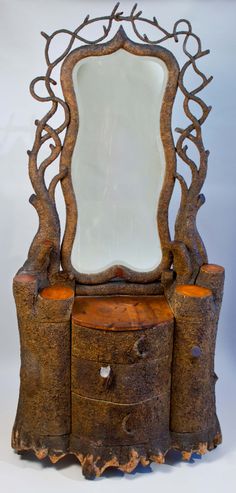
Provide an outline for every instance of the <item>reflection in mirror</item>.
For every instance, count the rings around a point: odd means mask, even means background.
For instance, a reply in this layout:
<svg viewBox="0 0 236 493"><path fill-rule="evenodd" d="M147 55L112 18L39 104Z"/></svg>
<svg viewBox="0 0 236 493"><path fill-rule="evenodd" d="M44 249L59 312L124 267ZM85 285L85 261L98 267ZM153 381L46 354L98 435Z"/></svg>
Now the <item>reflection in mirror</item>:
<svg viewBox="0 0 236 493"><path fill-rule="evenodd" d="M73 83L79 112L79 129L71 162L72 179L78 210L78 222L71 258L73 267L80 273L97 273L113 265L122 265L137 271L151 271L159 265L162 255L157 226L157 214L158 200L162 187L165 170L165 156L160 134L160 112L168 75L166 65L156 57L133 55L122 49L108 55L87 57L76 64L73 70Z"/></svg>

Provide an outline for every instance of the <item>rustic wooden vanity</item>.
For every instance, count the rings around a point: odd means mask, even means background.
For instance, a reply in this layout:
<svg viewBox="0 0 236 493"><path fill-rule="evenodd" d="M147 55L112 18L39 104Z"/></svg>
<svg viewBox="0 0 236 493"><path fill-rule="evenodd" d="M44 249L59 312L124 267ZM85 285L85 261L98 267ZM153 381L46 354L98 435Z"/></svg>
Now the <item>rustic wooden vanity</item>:
<svg viewBox="0 0 236 493"><path fill-rule="evenodd" d="M221 432L216 413L214 358L217 327L223 292L224 268L208 262L206 251L196 225L197 212L205 200L201 190L205 179L209 152L204 147L201 128L210 110L198 94L211 81L197 67L198 59L207 54L188 20L177 21L170 33L155 19L145 19L135 5L129 15L120 12L118 3L110 15L93 19L88 16L74 32L62 29L50 35L44 33L47 75L35 78L30 87L31 95L48 104L48 111L41 120L36 120L36 134L32 150L28 151L30 178L35 192L29 199L39 215L39 228L29 250L28 258L14 278L13 286L18 318L21 350L20 396L12 437L12 446L18 452L33 451L40 460L48 457L54 463L68 454L74 454L81 464L84 476L92 480L110 466L129 473L140 463L145 466L153 461L163 463L170 448L179 449L186 461L194 451L202 455L221 443ZM189 121L186 128L176 128L179 136L175 142L172 132L172 110L178 90L182 93L184 111ZM169 207L176 182L181 186L181 200L176 215L174 238L169 231ZM163 46L166 40L182 41L186 61L181 69L173 52ZM65 228L62 238L56 191L59 182L62 188L66 214ZM59 34L68 35L68 45L57 58L53 58L53 44ZM190 91L184 84L190 67L199 77L199 85ZM104 25L97 40L87 40L86 29L92 24L100 26L101 21ZM63 98L56 94L53 72L59 65ZM45 178L46 169L55 162L60 167L49 183ZM59 127L53 124L53 117L60 108L65 117ZM199 158L196 164L190 155L186 143L194 146ZM190 173L190 182L179 170L180 159ZM124 25L132 27L138 42L128 38ZM35 89L39 81L44 83L47 95L39 95ZM47 158L40 162L39 151L49 145ZM196 117L189 102L197 104L202 114ZM141 34L141 25L153 33ZM189 41L196 43L190 51Z"/></svg>

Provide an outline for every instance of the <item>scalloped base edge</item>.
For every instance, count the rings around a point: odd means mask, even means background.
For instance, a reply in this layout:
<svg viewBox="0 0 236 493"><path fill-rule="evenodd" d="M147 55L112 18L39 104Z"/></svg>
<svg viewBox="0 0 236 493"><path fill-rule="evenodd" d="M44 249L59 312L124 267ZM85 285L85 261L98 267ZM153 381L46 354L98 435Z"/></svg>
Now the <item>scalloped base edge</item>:
<svg viewBox="0 0 236 493"><path fill-rule="evenodd" d="M70 446L70 436L68 435L57 437L42 436L33 438L30 434L24 434L24 438L19 436L19 432L14 431L12 441L12 447L19 453L23 453L27 451L32 451L39 460L45 459L47 456L53 464L54 464L67 455L72 454L76 456L82 467L82 472L86 479L93 479L102 475L107 468L113 467L130 474L140 464L145 467L153 462L162 464L165 463L165 456L170 449L178 449L182 454L183 461L189 461L193 453L203 455L215 448L221 443L222 439L221 434L219 431L212 437L210 441L200 441L196 444L193 439L195 434L184 433L182 434L173 434L174 439L165 450L158 448L155 443L119 446L103 446L99 443L90 442L90 447L91 453L88 452L89 442L75 448ZM187 445L183 448L180 442L189 441L192 435L192 448ZM77 440L79 445L80 440L73 436L72 439Z"/></svg>

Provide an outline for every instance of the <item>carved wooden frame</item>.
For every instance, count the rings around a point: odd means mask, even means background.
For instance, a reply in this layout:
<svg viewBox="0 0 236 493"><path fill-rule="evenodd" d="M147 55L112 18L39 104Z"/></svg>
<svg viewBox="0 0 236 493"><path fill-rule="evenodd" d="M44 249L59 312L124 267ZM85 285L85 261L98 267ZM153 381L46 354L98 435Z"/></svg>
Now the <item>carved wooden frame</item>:
<svg viewBox="0 0 236 493"><path fill-rule="evenodd" d="M160 130L166 158L166 168L164 181L158 205L158 226L162 250L170 244L170 236L168 222L168 208L173 189L176 164L176 155L171 130L171 113L177 87L178 74L179 72L177 63L172 53L162 47L137 44L128 39L122 25L113 39L105 44L84 46L71 52L64 61L61 71L61 83L66 103L72 111L61 155L61 169L69 169L62 183L67 212L66 215L67 219L61 254L63 270L72 274L79 283L92 284L102 283L116 277L133 282L145 282L154 281L160 278L162 271L170 267L171 260L169 255L164 255L160 265L150 272L137 272L121 265L115 265L97 274L86 274L78 273L71 264L71 254L77 223L77 209L74 194L70 192L73 188L70 169L73 151L79 126L79 119L72 79L72 70L78 61L90 56L97 56L110 54L122 48L130 53L137 55L157 57L165 63L168 69L168 80L162 104Z"/></svg>
<svg viewBox="0 0 236 493"><path fill-rule="evenodd" d="M209 150L205 150L202 135L201 127L209 113L210 109L197 94L211 81L212 77L207 78L197 66L197 60L208 54L209 50L202 51L200 39L193 31L189 21L181 19L175 23L172 31L168 31L159 24L156 18L148 19L142 17L142 12L137 10L137 3L132 9L130 15L126 16L118 10L118 2L110 15L91 19L88 15L79 27L73 32L66 29L57 30L52 35L42 34L46 40L45 53L47 68L46 75L35 78L30 85L31 95L39 101L51 103L51 107L43 118L35 122L37 128L33 147L29 153L29 174L35 193L30 198L30 202L36 209L39 216L39 227L29 250L28 258L20 271L31 273L46 273L51 282L59 276L61 259L65 275L70 279L76 279L81 284L100 284L113 278L147 284L147 293L152 281L156 281L164 270L168 269L174 261L174 271L180 276L179 281L194 283L200 268L207 260L206 250L196 227L196 218L198 210L204 202L204 197L201 191L206 175ZM100 274L92 275L79 275L71 266L69 258L76 214L74 197L60 135L66 128L70 133L70 111L67 103L55 94L53 87L56 83L52 76L54 68L64 61L65 66L76 40L87 45L81 49L84 54L100 52L103 46L114 48L119 43L137 53L142 52L154 53L157 46L172 38L177 43L183 36L183 51L187 59L179 73L178 87L184 96L184 111L190 122L186 128L175 130L181 134L176 144L176 154L191 170L191 182L189 186L178 171L178 165L173 177L167 170L165 185L166 198L162 196L161 200L165 212L159 216L158 225L162 241L163 259L160 267L150 273L136 273L120 266L114 266ZM169 235L167 222L164 218L167 210L175 179L179 181L182 193L181 201L175 224L175 237L173 242ZM67 208L72 213L68 214L64 238L60 246L60 224L55 199L55 188L61 181ZM128 23L132 26L134 34L143 43L136 44L125 36L123 28L119 30L117 36L105 45L99 44L108 38L114 23ZM54 60L50 59L49 51L53 39L61 33L69 36L70 40L67 47L61 55ZM97 40L89 40L82 35L82 31L91 24L105 22L103 33ZM191 66L202 82L190 92L184 84L185 73ZM60 169L47 187L44 177L46 169L61 155ZM151 39L145 34L141 35L137 25L141 23L154 27L160 36L156 39ZM64 120L57 129L50 125L50 120L56 112L59 106L63 108ZM50 155L38 165L38 155L42 146L50 139L54 142L50 144ZM187 140L194 144L199 154L199 167L187 154ZM36 93L35 86L39 81L44 81L48 96L42 97ZM189 108L190 101L194 101L202 109L202 115L198 119ZM190 53L188 46L189 40L195 40L196 48L195 53ZM171 146L169 141L165 151L173 162ZM107 283L107 293L114 291L114 286ZM161 291L161 283L155 283L157 290ZM133 284L134 291L140 292L138 285ZM167 118L166 126L170 125ZM165 53L159 48L159 53Z"/></svg>

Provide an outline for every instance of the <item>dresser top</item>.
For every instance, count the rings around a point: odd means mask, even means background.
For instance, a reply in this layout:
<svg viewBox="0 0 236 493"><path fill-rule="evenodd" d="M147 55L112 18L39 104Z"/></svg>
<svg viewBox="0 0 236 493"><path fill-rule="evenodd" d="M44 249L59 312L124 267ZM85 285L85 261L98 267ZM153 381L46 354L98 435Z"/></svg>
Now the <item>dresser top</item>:
<svg viewBox="0 0 236 493"><path fill-rule="evenodd" d="M123 330L137 330L156 326L164 322L173 320L173 314L164 296L119 296L85 297L79 296L75 298L72 316L73 322L77 325L84 327L89 327L97 329L118 331Z"/></svg>

